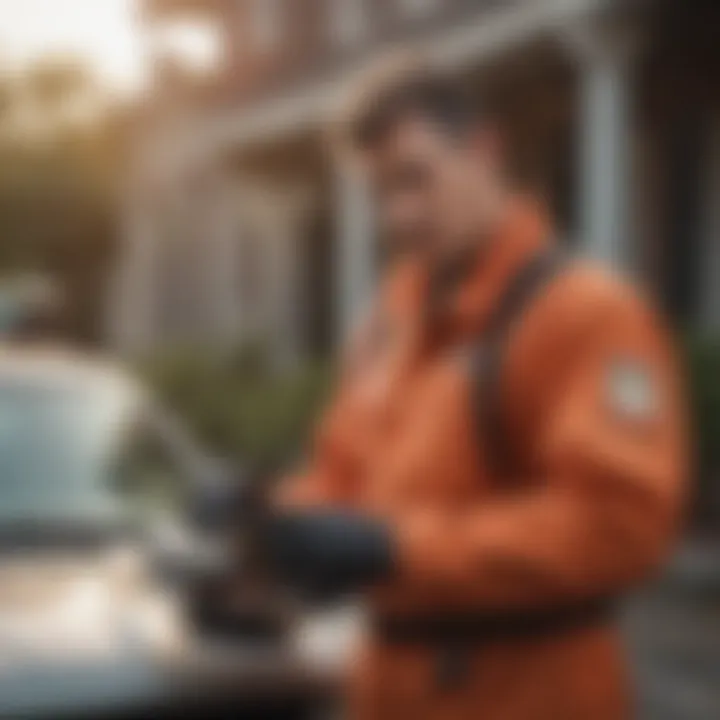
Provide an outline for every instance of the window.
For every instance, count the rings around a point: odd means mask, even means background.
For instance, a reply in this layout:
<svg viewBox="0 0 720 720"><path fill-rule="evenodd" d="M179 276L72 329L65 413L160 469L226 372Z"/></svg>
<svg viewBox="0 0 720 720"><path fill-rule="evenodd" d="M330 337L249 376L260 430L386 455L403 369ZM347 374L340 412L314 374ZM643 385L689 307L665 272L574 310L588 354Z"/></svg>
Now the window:
<svg viewBox="0 0 720 720"><path fill-rule="evenodd" d="M282 24L282 0L253 0L250 10L251 14L250 20L252 41L255 48L261 51L267 51L277 46L281 38Z"/></svg>
<svg viewBox="0 0 720 720"><path fill-rule="evenodd" d="M398 0L402 9L407 15L418 16L426 15L438 8L439 4L438 0Z"/></svg>
<svg viewBox="0 0 720 720"><path fill-rule="evenodd" d="M326 0L330 11L331 33L333 41L343 45L352 45L358 43L365 35L367 28L364 0Z"/></svg>

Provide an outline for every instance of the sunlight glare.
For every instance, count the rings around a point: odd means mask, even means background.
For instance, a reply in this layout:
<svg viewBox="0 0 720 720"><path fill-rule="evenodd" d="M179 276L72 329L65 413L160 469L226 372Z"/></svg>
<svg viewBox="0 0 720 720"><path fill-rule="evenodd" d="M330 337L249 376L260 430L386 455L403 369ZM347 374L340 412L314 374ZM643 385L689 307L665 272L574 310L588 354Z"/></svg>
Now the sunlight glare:
<svg viewBox="0 0 720 720"><path fill-rule="evenodd" d="M145 66L141 36L134 16L137 0L16 0L0 0L0 64L15 70L42 56L68 54L86 61L99 79L113 89L125 92L132 92L141 86L145 77Z"/></svg>

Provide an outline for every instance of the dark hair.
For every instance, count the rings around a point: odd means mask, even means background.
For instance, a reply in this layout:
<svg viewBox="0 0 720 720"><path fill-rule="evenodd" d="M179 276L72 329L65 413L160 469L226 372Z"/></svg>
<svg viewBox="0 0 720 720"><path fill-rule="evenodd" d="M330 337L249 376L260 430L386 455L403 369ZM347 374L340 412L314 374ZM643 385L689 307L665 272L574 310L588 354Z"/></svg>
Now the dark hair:
<svg viewBox="0 0 720 720"><path fill-rule="evenodd" d="M392 71L382 77L371 79L361 87L353 105L342 120L342 132L345 144L360 150L372 147L382 140L400 121L413 116L419 116L428 120L448 135L461 136L484 118L479 102L464 83L452 74L422 63Z"/></svg>

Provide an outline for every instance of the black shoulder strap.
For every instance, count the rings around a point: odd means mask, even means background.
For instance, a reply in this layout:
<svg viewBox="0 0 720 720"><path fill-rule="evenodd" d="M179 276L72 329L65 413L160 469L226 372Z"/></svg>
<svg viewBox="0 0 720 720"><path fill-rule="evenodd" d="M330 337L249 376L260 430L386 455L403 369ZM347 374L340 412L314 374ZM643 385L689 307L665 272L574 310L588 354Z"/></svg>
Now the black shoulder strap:
<svg viewBox="0 0 720 720"><path fill-rule="evenodd" d="M541 252L535 256L521 269L510 283L486 329L478 340L473 352L474 403L477 413L478 431L483 445L487 450L487 460L494 473L501 478L510 472L512 457L512 439L506 429L501 390L503 368L510 333L543 290L556 278L566 264L566 259L563 253L555 248Z"/></svg>

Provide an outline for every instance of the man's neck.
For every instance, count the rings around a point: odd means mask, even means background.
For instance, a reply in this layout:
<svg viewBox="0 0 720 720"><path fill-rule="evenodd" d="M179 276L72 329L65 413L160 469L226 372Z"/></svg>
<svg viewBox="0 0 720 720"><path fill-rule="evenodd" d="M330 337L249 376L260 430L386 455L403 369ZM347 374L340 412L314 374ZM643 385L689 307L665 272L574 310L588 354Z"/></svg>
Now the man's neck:
<svg viewBox="0 0 720 720"><path fill-rule="evenodd" d="M463 242L457 243L453 250L430 260L434 269L433 274L444 276L460 276L462 267L472 267L480 257L490 251L491 247L501 238L509 220L512 216L513 197L509 192L498 191L497 196L487 207L483 208L477 219L474 230L467 235Z"/></svg>
<svg viewBox="0 0 720 720"><path fill-rule="evenodd" d="M475 236L475 242L482 247L487 248L501 237L513 213L514 197L510 192L503 189L497 189L494 198L483 207L477 222L477 230Z"/></svg>

